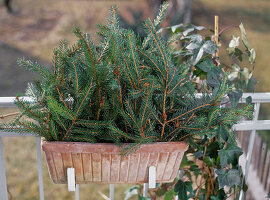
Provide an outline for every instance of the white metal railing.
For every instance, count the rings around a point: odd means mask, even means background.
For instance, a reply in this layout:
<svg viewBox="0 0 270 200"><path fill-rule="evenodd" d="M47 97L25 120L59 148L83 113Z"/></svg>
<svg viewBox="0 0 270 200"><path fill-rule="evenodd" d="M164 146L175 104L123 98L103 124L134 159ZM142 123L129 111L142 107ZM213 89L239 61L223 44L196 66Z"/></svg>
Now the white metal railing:
<svg viewBox="0 0 270 200"><path fill-rule="evenodd" d="M233 129L238 131L251 130L251 132L247 154L246 158L245 175L245 179L247 180L251 157L255 138L255 134L257 130L270 130L270 120L258 120L260 105L262 103L270 103L270 93L244 93L240 103L245 103L247 97L252 96L252 101L255 105L254 116L253 120L242 121L234 126ZM4 159L2 137L12 137L31 136L35 136L28 133L23 134L21 133L12 133L8 132L0 131L0 200L8 200L7 184L6 179L6 173ZM40 200L44 200L44 194L43 181L41 161L41 153L40 138L36 136L36 144L37 162L38 168L39 190ZM0 97L0 107L17 107L14 104L15 97ZM110 199L113 200L114 198L114 185L110 183ZM79 185L76 185L75 194L75 200L79 200ZM148 186L147 182L144 185L144 196L147 196ZM244 196L244 192L241 192L240 199L242 200Z"/></svg>

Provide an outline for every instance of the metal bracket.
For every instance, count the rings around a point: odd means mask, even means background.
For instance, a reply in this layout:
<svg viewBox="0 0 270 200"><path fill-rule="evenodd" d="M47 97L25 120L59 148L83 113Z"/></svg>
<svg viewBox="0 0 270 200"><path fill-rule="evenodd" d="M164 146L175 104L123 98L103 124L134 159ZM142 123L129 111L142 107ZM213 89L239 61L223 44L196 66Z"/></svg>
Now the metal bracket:
<svg viewBox="0 0 270 200"><path fill-rule="evenodd" d="M68 191L74 191L76 190L75 175L75 169L73 168L67 168L67 177Z"/></svg>
<svg viewBox="0 0 270 200"><path fill-rule="evenodd" d="M144 183L143 190L143 197L147 197L148 195L148 189L151 188L156 188L156 167L154 166L150 166L148 170L148 183Z"/></svg>
<svg viewBox="0 0 270 200"><path fill-rule="evenodd" d="M150 166L149 169L149 182L148 180L149 184L149 188L156 188L156 167L154 166Z"/></svg>

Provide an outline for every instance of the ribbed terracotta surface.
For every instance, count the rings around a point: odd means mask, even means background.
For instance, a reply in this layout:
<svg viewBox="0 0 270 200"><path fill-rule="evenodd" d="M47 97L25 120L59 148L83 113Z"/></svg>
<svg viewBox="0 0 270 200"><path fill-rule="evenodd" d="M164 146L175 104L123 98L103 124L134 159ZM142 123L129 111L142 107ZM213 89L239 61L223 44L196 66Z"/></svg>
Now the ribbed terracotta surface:
<svg viewBox="0 0 270 200"><path fill-rule="evenodd" d="M76 183L80 184L85 183L144 183L148 181L148 170L149 166L156 166L157 170L157 182L172 182L176 176L184 153L188 147L184 142L178 142L146 144L141 145L135 152L131 153L124 157L120 156L121 149L117 146L113 144L107 144L101 143L97 144L73 142L43 142L42 148L45 153L50 174L53 182L58 184L67 183L67 168L75 168Z"/></svg>

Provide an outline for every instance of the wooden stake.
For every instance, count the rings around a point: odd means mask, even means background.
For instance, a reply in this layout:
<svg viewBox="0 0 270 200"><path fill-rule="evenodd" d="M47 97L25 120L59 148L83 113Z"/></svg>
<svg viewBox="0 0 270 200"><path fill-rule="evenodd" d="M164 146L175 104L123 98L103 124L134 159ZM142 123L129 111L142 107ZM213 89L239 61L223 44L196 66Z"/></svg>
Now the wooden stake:
<svg viewBox="0 0 270 200"><path fill-rule="evenodd" d="M215 19L215 30L214 28L215 32L215 43L218 45L219 40L218 42L219 34L219 18L216 14ZM216 53L216 57L218 57L219 56L217 51Z"/></svg>

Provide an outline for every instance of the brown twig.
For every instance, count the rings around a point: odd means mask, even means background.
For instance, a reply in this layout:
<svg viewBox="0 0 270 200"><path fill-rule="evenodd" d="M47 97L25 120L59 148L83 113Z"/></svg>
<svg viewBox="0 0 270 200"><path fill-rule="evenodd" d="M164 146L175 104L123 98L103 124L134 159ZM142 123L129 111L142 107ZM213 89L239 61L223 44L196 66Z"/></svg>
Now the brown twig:
<svg viewBox="0 0 270 200"><path fill-rule="evenodd" d="M20 114L20 112L14 112L16 113L5 114L7 115L2 115L1 114L0 119L5 119L3 118L9 117Z"/></svg>

